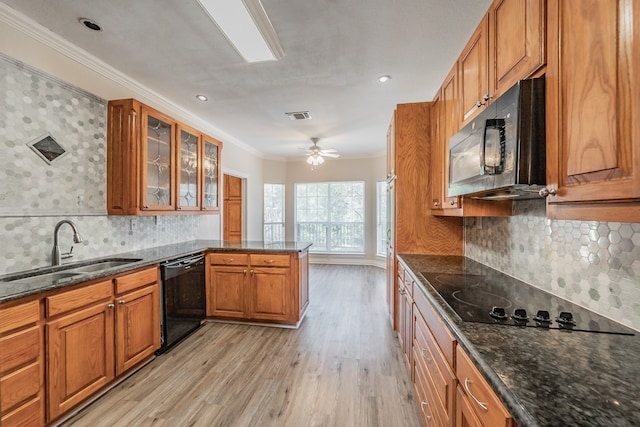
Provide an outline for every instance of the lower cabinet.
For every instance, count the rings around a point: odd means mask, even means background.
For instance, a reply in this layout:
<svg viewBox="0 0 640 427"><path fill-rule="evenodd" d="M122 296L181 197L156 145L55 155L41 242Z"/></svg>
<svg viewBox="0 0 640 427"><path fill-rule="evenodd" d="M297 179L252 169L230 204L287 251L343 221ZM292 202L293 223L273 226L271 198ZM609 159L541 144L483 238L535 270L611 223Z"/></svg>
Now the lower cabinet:
<svg viewBox="0 0 640 427"><path fill-rule="evenodd" d="M400 288L398 304L400 312L398 336L405 359L409 364L411 377L424 426L451 427L515 427L516 425L509 413L475 366L457 343L456 339L428 300L420 285L415 282L407 270L399 263L399 284ZM408 324L404 318L406 313L412 313ZM411 295L413 303L408 305Z"/></svg>
<svg viewBox="0 0 640 427"><path fill-rule="evenodd" d="M306 251L301 253L281 254L259 253L208 253L207 258L207 315L213 318L233 320L252 320L295 325L300 321L308 305L308 256Z"/></svg>
<svg viewBox="0 0 640 427"><path fill-rule="evenodd" d="M154 267L59 293L45 298L46 311L47 363L47 417L48 421L54 420L104 387L116 377L138 363L153 355L154 351L160 347L160 337L158 268Z"/></svg>
<svg viewBox="0 0 640 427"><path fill-rule="evenodd" d="M456 426L477 425L472 422L479 422L478 426L493 427L513 427L515 424L511 416L463 350L458 346L456 356L456 373L459 382L457 402L458 400L458 413L461 420ZM463 423L464 420L468 420L468 424Z"/></svg>
<svg viewBox="0 0 640 427"><path fill-rule="evenodd" d="M19 426L24 427L36 427L44 425L45 416L44 407L44 353L42 320L40 303L37 299L23 303L8 303L0 305L0 425L7 427Z"/></svg>

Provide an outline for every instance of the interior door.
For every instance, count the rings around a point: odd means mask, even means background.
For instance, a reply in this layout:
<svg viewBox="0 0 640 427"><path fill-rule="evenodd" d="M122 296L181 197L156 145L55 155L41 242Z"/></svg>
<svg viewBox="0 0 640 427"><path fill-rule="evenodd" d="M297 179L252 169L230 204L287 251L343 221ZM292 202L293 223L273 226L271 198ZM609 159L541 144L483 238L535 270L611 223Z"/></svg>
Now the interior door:
<svg viewBox="0 0 640 427"><path fill-rule="evenodd" d="M242 179L231 175L224 174L224 240L242 240L243 231L242 229L243 217L242 210L243 202Z"/></svg>

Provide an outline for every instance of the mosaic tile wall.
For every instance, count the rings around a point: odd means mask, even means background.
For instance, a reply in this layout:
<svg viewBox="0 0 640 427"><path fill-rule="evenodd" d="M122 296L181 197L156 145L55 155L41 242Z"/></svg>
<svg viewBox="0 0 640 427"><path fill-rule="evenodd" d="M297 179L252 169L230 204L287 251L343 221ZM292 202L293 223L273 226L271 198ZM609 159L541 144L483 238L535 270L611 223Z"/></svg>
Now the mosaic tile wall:
<svg viewBox="0 0 640 427"><path fill-rule="evenodd" d="M546 218L545 202L541 200L516 202L513 216L502 218L465 218L465 252L466 256L549 292L583 306L640 331L640 223L552 220Z"/></svg>
<svg viewBox="0 0 640 427"><path fill-rule="evenodd" d="M166 216L150 217L102 216L29 217L15 218L0 218L0 235L3 243L0 247L0 275L50 265L53 246L53 231L57 222L63 219L70 219L75 223L84 242L78 244L73 243L71 226L64 225L60 228L59 241L62 252L68 252L71 245L74 245L72 262L131 251L197 239L200 221L203 216L193 216ZM132 218L136 222L133 231L130 226Z"/></svg>
<svg viewBox="0 0 640 427"><path fill-rule="evenodd" d="M105 141L106 105L105 101L0 54L0 242L0 275L50 265L54 227L61 219L71 219L77 226L85 242L75 245L73 262L81 260L196 239L203 217L197 216L127 217L110 217L106 215L106 174ZM70 152L49 165L24 144L48 132ZM66 253L73 242L71 227L63 226L60 231L60 247ZM130 227L132 218L136 223L134 230Z"/></svg>
<svg viewBox="0 0 640 427"><path fill-rule="evenodd" d="M69 214L105 214L105 179L106 159L105 155L106 101L20 63L0 54L0 160L0 215L34 214L49 215L62 213ZM50 134L67 152L49 164L26 144L38 140Z"/></svg>

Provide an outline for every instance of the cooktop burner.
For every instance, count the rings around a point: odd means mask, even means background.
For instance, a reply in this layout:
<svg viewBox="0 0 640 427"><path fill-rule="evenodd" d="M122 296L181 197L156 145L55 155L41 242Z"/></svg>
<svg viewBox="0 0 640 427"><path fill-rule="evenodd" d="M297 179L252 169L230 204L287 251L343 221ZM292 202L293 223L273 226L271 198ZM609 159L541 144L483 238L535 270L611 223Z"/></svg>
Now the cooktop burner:
<svg viewBox="0 0 640 427"><path fill-rule="evenodd" d="M559 329L566 331L580 331L634 335L633 330L570 302L494 270L490 275L432 273L421 273L463 321L513 326Z"/></svg>

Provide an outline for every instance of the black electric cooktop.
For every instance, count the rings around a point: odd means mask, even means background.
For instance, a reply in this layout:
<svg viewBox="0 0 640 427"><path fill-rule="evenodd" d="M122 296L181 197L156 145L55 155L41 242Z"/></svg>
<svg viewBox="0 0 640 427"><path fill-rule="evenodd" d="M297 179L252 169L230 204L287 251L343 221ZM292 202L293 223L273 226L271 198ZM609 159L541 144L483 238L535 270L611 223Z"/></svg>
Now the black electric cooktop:
<svg viewBox="0 0 640 427"><path fill-rule="evenodd" d="M509 326L534 327L567 331L579 331L634 335L633 330L582 307L537 288L498 272L488 275L436 273L421 273L425 278L463 321L484 323Z"/></svg>

